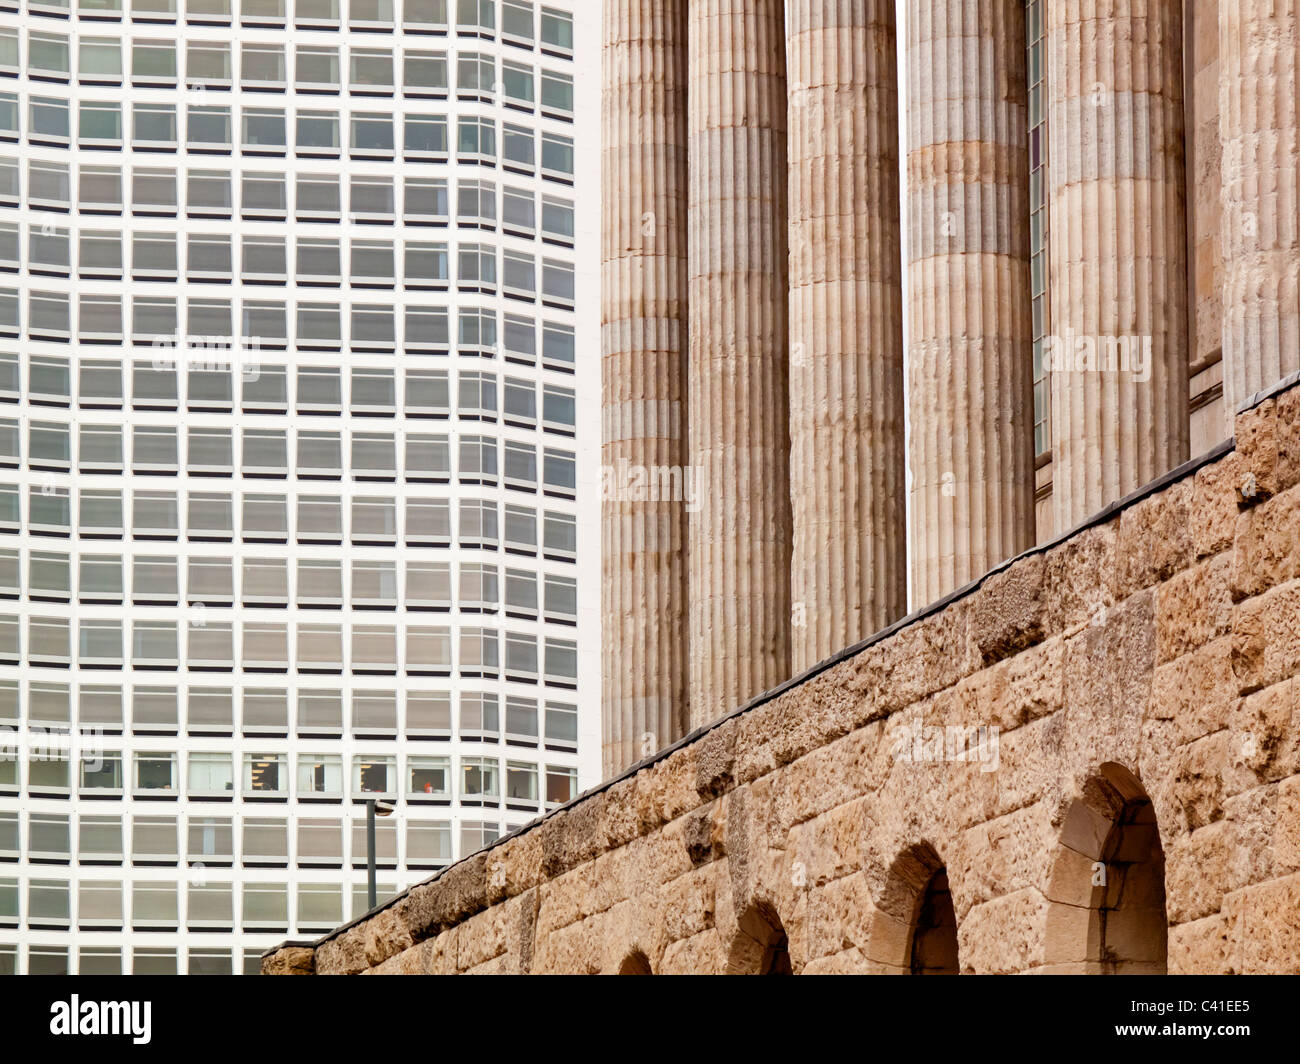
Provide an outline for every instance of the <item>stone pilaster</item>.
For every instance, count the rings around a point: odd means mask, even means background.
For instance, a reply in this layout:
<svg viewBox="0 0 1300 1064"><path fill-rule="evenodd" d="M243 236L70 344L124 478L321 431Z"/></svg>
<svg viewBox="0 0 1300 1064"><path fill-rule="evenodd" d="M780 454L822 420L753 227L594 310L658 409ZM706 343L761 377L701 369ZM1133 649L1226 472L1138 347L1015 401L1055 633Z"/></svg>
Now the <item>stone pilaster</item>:
<svg viewBox="0 0 1300 1064"><path fill-rule="evenodd" d="M895 16L893 0L847 4L833 0L792 0L789 9L790 398L792 549L792 666L796 673L881 628L906 612L906 554L902 330Z"/></svg>
<svg viewBox="0 0 1300 1064"><path fill-rule="evenodd" d="M692 725L705 723L789 676L791 618L789 460L786 88L783 0L690 0L689 142L690 146L690 362L689 391L690 459L700 486L700 508L690 516L690 709Z"/></svg>
<svg viewBox="0 0 1300 1064"><path fill-rule="evenodd" d="M1050 164L1050 284L1054 345L1050 349L1054 524L1059 533L1186 459L1188 451L1187 301L1181 0L1136 0L1123 6L1100 0L1048 4Z"/></svg>
<svg viewBox="0 0 1300 1064"><path fill-rule="evenodd" d="M680 487L686 461L687 211L686 0L605 0L603 127L603 460L606 491L603 502L603 774L608 779L648 753L678 739L687 729L687 638L686 501Z"/></svg>
<svg viewBox="0 0 1300 1064"><path fill-rule="evenodd" d="M1223 262L1223 344L1225 404L1229 425L1238 405L1300 367L1300 226L1297 181L1300 147L1297 140L1297 48L1300 44L1296 0L1225 0L1220 6L1220 121L1222 196L1220 227Z"/></svg>
<svg viewBox="0 0 1300 1064"><path fill-rule="evenodd" d="M1035 537L1032 368L1025 20L1023 0L908 0L909 357L912 495L912 596L915 607L930 603L1032 545Z"/></svg>

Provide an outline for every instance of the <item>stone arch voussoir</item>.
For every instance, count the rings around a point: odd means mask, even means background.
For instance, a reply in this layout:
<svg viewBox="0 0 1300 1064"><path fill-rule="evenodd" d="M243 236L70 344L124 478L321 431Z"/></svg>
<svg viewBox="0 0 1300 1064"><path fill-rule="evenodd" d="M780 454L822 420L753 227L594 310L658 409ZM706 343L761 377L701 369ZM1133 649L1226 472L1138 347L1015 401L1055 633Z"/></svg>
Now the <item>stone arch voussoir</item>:
<svg viewBox="0 0 1300 1064"><path fill-rule="evenodd" d="M935 845L927 840L902 848L892 862L877 893L866 952L872 970L886 974L907 974L913 970L915 937L936 887L947 896L947 910L952 908L947 866ZM954 916L951 935L955 941L956 929Z"/></svg>
<svg viewBox="0 0 1300 1064"><path fill-rule="evenodd" d="M1064 973L1163 972L1167 947L1163 843L1154 803L1134 772L1117 762L1106 762L1087 778L1065 810L1044 893L1048 905L1041 958L1045 970Z"/></svg>

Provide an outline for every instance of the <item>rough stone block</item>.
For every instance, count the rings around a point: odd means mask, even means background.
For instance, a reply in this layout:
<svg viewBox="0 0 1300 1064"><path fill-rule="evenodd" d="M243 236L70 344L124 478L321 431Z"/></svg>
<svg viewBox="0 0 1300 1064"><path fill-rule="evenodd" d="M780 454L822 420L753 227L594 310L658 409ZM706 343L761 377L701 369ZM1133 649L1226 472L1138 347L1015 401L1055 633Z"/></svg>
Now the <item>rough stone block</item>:
<svg viewBox="0 0 1300 1064"><path fill-rule="evenodd" d="M1249 410L1236 415L1235 422L1236 451L1239 457L1239 502L1245 506L1255 505L1279 491L1282 485L1278 467L1279 449L1279 435L1275 396Z"/></svg>
<svg viewBox="0 0 1300 1064"><path fill-rule="evenodd" d="M411 933L394 908L386 908L360 926L364 934L363 943L367 964L372 967L410 948L414 943Z"/></svg>
<svg viewBox="0 0 1300 1064"><path fill-rule="evenodd" d="M509 839L487 851L486 858L488 897L493 904L507 897L513 897L541 884L545 878L542 869L544 849L542 832L534 830Z"/></svg>
<svg viewBox="0 0 1300 1064"><path fill-rule="evenodd" d="M719 932L714 928L688 939L674 942L667 947L659 967L655 970L662 974L718 974L723 971L725 953Z"/></svg>
<svg viewBox="0 0 1300 1064"><path fill-rule="evenodd" d="M1233 554L1232 593L1235 601L1257 595L1300 576L1300 485L1276 495L1242 512L1238 518Z"/></svg>
<svg viewBox="0 0 1300 1064"><path fill-rule="evenodd" d="M1218 732L1194 742L1181 749L1175 787L1175 794L1188 828L1193 831L1221 819L1224 813L1225 787L1223 779L1224 769L1233 762L1232 736L1227 732Z"/></svg>
<svg viewBox="0 0 1300 1064"><path fill-rule="evenodd" d="M1116 518L1104 524L1087 529L1048 551L1046 557L1046 631L1051 635L1072 632L1089 623L1101 612L1114 605L1113 574L1117 564L1116 546L1120 521Z"/></svg>
<svg viewBox="0 0 1300 1064"><path fill-rule="evenodd" d="M1168 973L1176 975L1199 974L1232 974L1234 970L1228 959L1229 948L1227 922L1222 914L1216 913L1203 919L1170 927L1168 938Z"/></svg>
<svg viewBox="0 0 1300 1064"><path fill-rule="evenodd" d="M352 975L365 970L368 966L365 950L365 933L363 928L354 926L319 944L316 949L316 973L324 975Z"/></svg>
<svg viewBox="0 0 1300 1064"><path fill-rule="evenodd" d="M1292 776L1278 784L1276 817L1274 826L1273 849L1273 864L1279 875L1300 870L1300 776Z"/></svg>
<svg viewBox="0 0 1300 1064"><path fill-rule="evenodd" d="M1102 751L1108 745L1125 745L1124 735L1135 734L1150 701L1156 658L1155 593L1146 589L1103 614L1103 623L1092 624L1066 642L1064 662L1065 702L1071 725L1066 749Z"/></svg>
<svg viewBox="0 0 1300 1064"><path fill-rule="evenodd" d="M1230 631L1232 608L1229 580L1231 561L1226 553L1203 560L1159 585L1156 591L1158 639L1158 661L1164 663L1195 650Z"/></svg>
<svg viewBox="0 0 1300 1064"><path fill-rule="evenodd" d="M1046 602L1044 587L1046 565L1042 555L1033 555L990 577L975 594L970 619L971 634L984 664L992 663L1029 647L1043 639Z"/></svg>
<svg viewBox="0 0 1300 1064"><path fill-rule="evenodd" d="M808 899L807 946L809 958L820 959L840 956L849 951L857 954L859 964L869 941L874 906L865 874L858 872L809 890ZM810 963L805 969L805 975L814 970ZM840 969L837 964L832 970Z"/></svg>
<svg viewBox="0 0 1300 1064"><path fill-rule="evenodd" d="M1182 745L1229 726L1232 710L1238 700L1238 686L1233 666L1231 637L1225 635L1191 652L1160 666L1155 670L1150 705L1151 720L1171 721L1174 726L1169 739L1170 745Z"/></svg>
<svg viewBox="0 0 1300 1064"><path fill-rule="evenodd" d="M839 953L810 960L803 968L801 974L806 976L819 975L859 975L874 974L870 969L869 963L858 949L850 949Z"/></svg>
<svg viewBox="0 0 1300 1064"><path fill-rule="evenodd" d="M1037 803L970 828L960 834L947 856L947 865L955 909L960 920L968 909L1001 895L1040 885L1044 854L1051 853L1056 846L1057 834L1041 805Z"/></svg>
<svg viewBox="0 0 1300 1064"><path fill-rule="evenodd" d="M424 974L424 955L420 945L416 945L408 948L383 960L360 974L365 975L419 975Z"/></svg>
<svg viewBox="0 0 1300 1064"><path fill-rule="evenodd" d="M1288 679L1300 671L1300 581L1293 581L1239 604L1234 610L1232 625L1234 670L1242 695Z"/></svg>
<svg viewBox="0 0 1300 1064"><path fill-rule="evenodd" d="M314 948L309 946L284 946L261 958L261 975L316 975L316 961Z"/></svg>
<svg viewBox="0 0 1300 1064"><path fill-rule="evenodd" d="M1294 874L1236 891L1225 898L1223 913L1227 926L1228 960L1234 971L1243 974L1300 974L1300 874Z"/></svg>
<svg viewBox="0 0 1300 1064"><path fill-rule="evenodd" d="M1203 467L1195 473L1189 519L1193 540L1193 553L1198 559L1221 553L1233 544L1239 510L1240 487L1243 482L1239 455L1234 450L1215 463Z"/></svg>
<svg viewBox="0 0 1300 1064"><path fill-rule="evenodd" d="M414 887L393 905L412 942L420 942L460 922L485 908L487 904L487 862L485 853L480 852L450 867L440 877Z"/></svg>
<svg viewBox="0 0 1300 1064"><path fill-rule="evenodd" d="M863 797L839 806L798 827L790 835L789 847L797 880L811 888L839 879L863 867L866 862L865 840L873 827L867 798Z"/></svg>
<svg viewBox="0 0 1300 1064"><path fill-rule="evenodd" d="M477 968L506 954L509 947L510 908L504 904L481 910L457 925L460 932L457 966L466 970Z"/></svg>
<svg viewBox="0 0 1300 1064"><path fill-rule="evenodd" d="M971 909L958 928L958 953L961 972L979 974L1009 974L1024 971L1040 959L1049 905L1039 891L1032 888L1026 888L988 901Z"/></svg>
<svg viewBox="0 0 1300 1064"><path fill-rule="evenodd" d="M1056 637L982 670L961 681L953 691L953 718L944 722L978 727L985 726L1007 732L1059 711L1064 703L1064 638Z"/></svg>
<svg viewBox="0 0 1300 1064"><path fill-rule="evenodd" d="M1165 855L1166 911L1171 924L1191 922L1218 912L1225 893L1241 884L1234 872L1236 840L1233 824L1220 820L1180 837Z"/></svg>
<svg viewBox="0 0 1300 1064"><path fill-rule="evenodd" d="M1259 783L1273 782L1300 772L1300 701L1297 697L1297 681L1287 680L1251 694L1235 703L1232 718L1234 760Z"/></svg>
<svg viewBox="0 0 1300 1064"><path fill-rule="evenodd" d="M930 615L903 629L889 639L885 646L890 666L882 676L879 694L882 707L892 713L953 684L978 669L979 657L969 636L970 598L959 600L937 614Z"/></svg>
<svg viewBox="0 0 1300 1064"><path fill-rule="evenodd" d="M1190 481L1183 480L1128 507L1120 516L1115 556L1117 564L1112 591L1117 600L1126 598L1134 593L1171 577L1189 566L1193 558L1193 538L1189 518L1194 488Z"/></svg>
<svg viewBox="0 0 1300 1064"><path fill-rule="evenodd" d="M1300 388L1292 387L1276 396L1277 440L1277 461L1276 470L1277 490L1282 491L1300 483Z"/></svg>
<svg viewBox="0 0 1300 1064"><path fill-rule="evenodd" d="M669 941L684 939L703 932L714 925L715 901L715 885L718 872L717 868L701 868L686 874L664 885L661 892L663 903L663 932Z"/></svg>
<svg viewBox="0 0 1300 1064"><path fill-rule="evenodd" d="M878 787L886 770L884 761L877 756L883 733L882 727L872 725L812 751L793 763L773 773L771 781L773 831L782 833Z"/></svg>
<svg viewBox="0 0 1300 1064"><path fill-rule="evenodd" d="M733 786L736 743L740 725L735 718L723 722L702 736L696 743L695 760L695 787L702 799L706 800L717 797Z"/></svg>

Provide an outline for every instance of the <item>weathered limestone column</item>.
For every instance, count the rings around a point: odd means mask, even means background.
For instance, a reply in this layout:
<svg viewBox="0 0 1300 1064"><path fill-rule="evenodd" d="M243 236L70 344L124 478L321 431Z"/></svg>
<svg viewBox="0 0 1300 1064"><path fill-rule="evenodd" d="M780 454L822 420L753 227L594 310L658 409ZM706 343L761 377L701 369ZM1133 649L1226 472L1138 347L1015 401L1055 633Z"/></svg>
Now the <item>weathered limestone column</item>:
<svg viewBox="0 0 1300 1064"><path fill-rule="evenodd" d="M1023 0L908 0L909 357L912 494L912 573L914 606L926 605L1031 546L1035 539L1032 366L1025 18Z"/></svg>
<svg viewBox="0 0 1300 1064"><path fill-rule="evenodd" d="M1054 525L1061 532L1188 458L1189 446L1185 196L1181 0L1135 0L1119 6L1107 0L1073 0L1048 5L1050 164L1050 284L1054 343L1050 349Z"/></svg>
<svg viewBox="0 0 1300 1064"><path fill-rule="evenodd" d="M1220 5L1220 123L1222 191L1221 234L1224 273L1223 346L1226 409L1229 425L1238 405L1300 367L1300 204L1297 197L1297 168L1300 158L1297 136L1297 48L1300 44L1296 0L1228 0Z"/></svg>
<svg viewBox="0 0 1300 1064"><path fill-rule="evenodd" d="M690 517L690 708L692 725L704 724L789 676L791 624L789 458L786 90L783 0L690 0L690 331L689 430L691 464L699 478L702 505Z"/></svg>
<svg viewBox="0 0 1300 1064"><path fill-rule="evenodd" d="M606 0L604 32L604 191L602 309L603 339L603 504L603 773L608 778L687 731L687 635L686 502L681 480L686 462L687 209L686 0Z"/></svg>
<svg viewBox="0 0 1300 1064"><path fill-rule="evenodd" d="M790 413L793 543L791 571L793 672L799 672L892 622L906 612L906 554L902 329L895 17L893 0L792 0L789 7Z"/></svg>

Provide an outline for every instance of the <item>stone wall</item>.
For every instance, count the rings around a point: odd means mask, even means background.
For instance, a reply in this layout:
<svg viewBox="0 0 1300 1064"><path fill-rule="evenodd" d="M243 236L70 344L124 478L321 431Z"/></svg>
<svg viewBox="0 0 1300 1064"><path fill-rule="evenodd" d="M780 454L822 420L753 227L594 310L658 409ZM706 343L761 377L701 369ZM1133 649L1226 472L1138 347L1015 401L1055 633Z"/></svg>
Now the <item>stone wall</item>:
<svg viewBox="0 0 1300 1064"><path fill-rule="evenodd" d="M779 688L314 944L286 944L263 961L267 973L712 972L889 972L943 966L944 921L927 915L951 902L960 972L1164 970L1175 972L1300 971L1300 387L1293 379L1237 417L1235 439L1043 546ZM912 742L917 726L996 728L963 760Z"/></svg>

